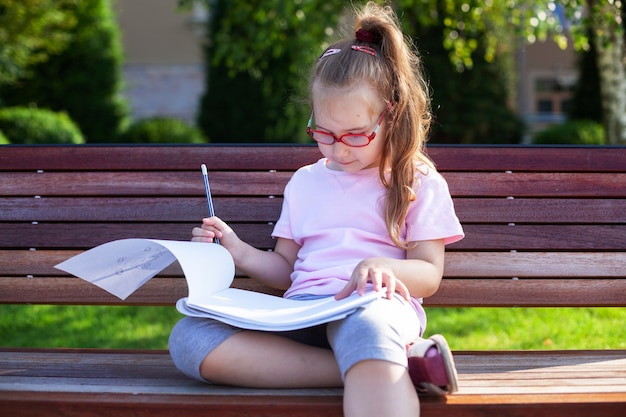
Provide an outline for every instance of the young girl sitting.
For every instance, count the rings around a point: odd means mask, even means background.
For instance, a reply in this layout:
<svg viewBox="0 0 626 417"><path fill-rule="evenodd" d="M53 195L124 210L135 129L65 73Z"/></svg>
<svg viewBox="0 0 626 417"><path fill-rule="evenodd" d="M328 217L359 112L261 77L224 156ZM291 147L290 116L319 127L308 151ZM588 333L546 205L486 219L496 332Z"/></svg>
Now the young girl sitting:
<svg viewBox="0 0 626 417"><path fill-rule="evenodd" d="M448 345L441 335L421 340L427 321L420 300L436 293L443 275L444 245L462 239L463 232L454 210L447 185L425 154L425 142L431 119L428 90L416 55L410 48L391 9L370 3L358 13L355 36L335 43L322 54L311 73L310 88L312 111L306 132L316 141L323 156L317 163L298 169L286 187L282 212L273 232L277 244L272 252L258 250L240 240L230 227L218 217L207 218L192 231L192 241L212 242L216 237L231 254L239 271L273 287L286 290L285 297L301 300L333 295L337 300L358 293L385 288L386 296L335 322L296 331L274 333L242 330L214 320L185 317L174 327L170 339L170 352L177 367L191 377L216 384L267 388L344 387L344 415L349 416L415 416L419 414L418 391L443 394L457 390L456 372Z"/></svg>

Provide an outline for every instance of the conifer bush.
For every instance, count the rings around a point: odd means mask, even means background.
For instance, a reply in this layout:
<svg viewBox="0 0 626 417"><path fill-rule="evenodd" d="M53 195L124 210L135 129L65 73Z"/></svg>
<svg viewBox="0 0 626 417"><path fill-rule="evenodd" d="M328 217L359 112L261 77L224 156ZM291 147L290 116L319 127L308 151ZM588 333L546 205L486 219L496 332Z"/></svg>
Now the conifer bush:
<svg viewBox="0 0 626 417"><path fill-rule="evenodd" d="M126 127L129 111L128 105L121 96L123 76L122 70L123 56L120 31L115 18L110 1L106 0L75 1L70 6L64 5L64 12L73 14L76 19L76 24L68 33L71 40L63 51L55 55L51 55L47 61L34 66L30 70L30 75L0 89L0 96L3 106L33 106L59 111L65 111L80 128L88 142L115 142L119 133Z"/></svg>

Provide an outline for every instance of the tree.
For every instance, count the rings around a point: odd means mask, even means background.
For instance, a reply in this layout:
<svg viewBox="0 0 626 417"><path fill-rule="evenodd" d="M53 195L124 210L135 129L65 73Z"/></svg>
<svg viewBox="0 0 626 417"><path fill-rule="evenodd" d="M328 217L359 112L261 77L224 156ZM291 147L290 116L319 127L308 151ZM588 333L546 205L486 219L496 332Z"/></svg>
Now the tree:
<svg viewBox="0 0 626 417"><path fill-rule="evenodd" d="M123 57L119 29L111 8L111 0L81 0L70 2L63 6L64 13L76 21L70 32L71 38L66 48L58 53L49 56L46 62L32 66L29 75L20 78L11 85L0 87L0 96L7 105L35 106L65 112L78 124L88 143L116 141L118 134L127 123L128 109L126 102L121 98Z"/></svg>
<svg viewBox="0 0 626 417"><path fill-rule="evenodd" d="M458 50L459 54L448 49L452 45L441 41L450 36L448 24L451 14L456 13L455 9L446 8L445 2L434 2L428 14L424 15L422 6L415 0L398 2L397 11L401 15L405 33L416 41L432 90L432 103L435 122L432 128L431 141L449 143L519 143L523 130L523 121L515 115L509 104L512 101L508 86L512 77L511 71L510 56L505 50L488 56L488 36L482 29L466 30L464 42L472 46L464 51Z"/></svg>
<svg viewBox="0 0 626 417"><path fill-rule="evenodd" d="M211 13L208 44L206 48L207 88L200 109L199 124L211 141L269 141L273 142L308 141L304 127L309 109L304 100L309 68L316 57L321 53L323 45L338 20L343 6L337 2L309 1L258 0L239 2L228 0L214 0L208 2Z"/></svg>
<svg viewBox="0 0 626 417"><path fill-rule="evenodd" d="M575 121L583 121L588 120L601 123L603 119L602 102L600 94L601 89L597 64L597 56L593 41L591 41L588 50L582 50L578 55L578 62L579 76L574 89L573 96L568 111L568 119ZM589 39L593 39L593 32L589 29Z"/></svg>
<svg viewBox="0 0 626 417"><path fill-rule="evenodd" d="M446 11L443 43L449 52L451 62L460 70L473 66L472 53L477 50L478 44L472 41L472 33L482 30L486 35L485 59L489 60L496 56L499 48L510 42L513 36L520 37L529 43L551 36L563 49L567 46L569 30L577 50L589 49L588 29L592 31L599 72L603 114L608 144L626 144L626 49L624 45L624 2L620 0L492 0L488 1L470 0L397 0L396 3L404 7L410 5L421 8L420 19L427 22L433 19L432 10L442 9ZM566 17L568 26L564 26L559 16L560 11Z"/></svg>
<svg viewBox="0 0 626 417"><path fill-rule="evenodd" d="M13 83L18 79L28 74L29 67L46 61L49 56L63 51L71 40L70 30L75 26L76 20L72 14L67 11L67 6L73 1L69 0L0 0L0 86Z"/></svg>
<svg viewBox="0 0 626 417"><path fill-rule="evenodd" d="M596 52L602 102L603 118L608 144L626 144L626 54L623 23L624 9L621 0L588 0L589 21L593 34L594 45Z"/></svg>

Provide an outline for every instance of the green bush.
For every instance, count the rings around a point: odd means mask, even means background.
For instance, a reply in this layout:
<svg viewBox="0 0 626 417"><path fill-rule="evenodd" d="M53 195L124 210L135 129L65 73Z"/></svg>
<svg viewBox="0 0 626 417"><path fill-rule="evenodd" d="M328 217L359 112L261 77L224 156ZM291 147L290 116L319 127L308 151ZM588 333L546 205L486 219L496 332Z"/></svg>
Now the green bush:
<svg viewBox="0 0 626 417"><path fill-rule="evenodd" d="M121 135L120 141L126 143L204 143L208 142L201 131L197 128L188 124L182 120L170 117L161 117L156 117L138 120L130 126L128 130Z"/></svg>
<svg viewBox="0 0 626 417"><path fill-rule="evenodd" d="M55 112L45 109L18 107L0 109L0 129L12 144L81 144L85 142L81 131L66 113Z"/></svg>
<svg viewBox="0 0 626 417"><path fill-rule="evenodd" d="M123 79L122 69L123 61L123 53L119 28L109 0L71 1L63 7L63 12L72 15L76 20L76 24L69 33L71 40L67 47L59 54L50 56L48 60L30 68L31 76L17 80L14 84L0 87L0 96L4 106L32 106L67 112L72 119L80 128L88 143L115 142L118 134L126 128L129 110L127 104L121 95Z"/></svg>
<svg viewBox="0 0 626 417"><path fill-rule="evenodd" d="M535 134L533 141L534 144L560 144L583 145L602 145L606 144L606 140L604 130L602 125L596 122L587 120L579 120L575 121L570 121L560 124L551 126Z"/></svg>
<svg viewBox="0 0 626 417"><path fill-rule="evenodd" d="M0 145L5 144L10 144L10 142L2 132L1 130L0 133Z"/></svg>

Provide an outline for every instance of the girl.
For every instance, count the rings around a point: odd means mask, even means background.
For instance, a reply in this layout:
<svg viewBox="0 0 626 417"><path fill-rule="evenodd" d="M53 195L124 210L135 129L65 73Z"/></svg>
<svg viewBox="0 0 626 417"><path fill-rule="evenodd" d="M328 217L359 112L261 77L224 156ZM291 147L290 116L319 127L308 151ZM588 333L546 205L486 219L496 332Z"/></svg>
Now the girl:
<svg viewBox="0 0 626 417"><path fill-rule="evenodd" d="M273 232L277 244L273 252L260 251L241 241L231 228L218 217L207 218L192 231L192 241L212 242L216 237L232 255L238 270L273 287L286 290L285 298L306 299L331 295L340 300L354 292L385 289L387 295L341 320L299 331L276 333L246 331L207 319L183 318L175 327L170 338L170 352L177 367L194 378L213 383L252 387L344 387L344 415L349 416L416 416L419 412L417 389L440 394L456 390L456 371L444 337L420 338L427 322L420 300L436 292L443 274L444 245L464 237L446 183L423 152L430 121L428 88L419 70L419 60L406 43L391 8L367 4L357 16L355 37L337 42L324 52L315 65L310 82L312 112L306 131L317 143L324 158L297 171L286 187L282 212Z"/></svg>

